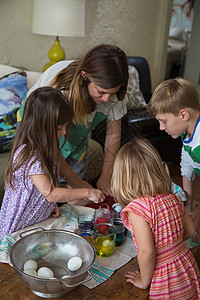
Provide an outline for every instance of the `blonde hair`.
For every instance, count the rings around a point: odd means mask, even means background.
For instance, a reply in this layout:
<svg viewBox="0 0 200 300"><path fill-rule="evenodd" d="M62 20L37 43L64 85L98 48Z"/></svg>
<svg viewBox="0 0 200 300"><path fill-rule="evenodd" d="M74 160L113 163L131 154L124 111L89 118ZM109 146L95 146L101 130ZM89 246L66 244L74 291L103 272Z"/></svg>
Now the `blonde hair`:
<svg viewBox="0 0 200 300"><path fill-rule="evenodd" d="M132 199L140 197L150 196L154 196L157 194L168 193L172 193L171 180L165 168L162 163L161 159L157 151L148 140L140 137L134 137L133 139L122 147L118 153L114 165L112 180L112 187L113 193L115 197L122 207L126 206Z"/></svg>
<svg viewBox="0 0 200 300"><path fill-rule="evenodd" d="M155 116L160 113L171 113L177 116L181 109L187 108L191 108L194 110L199 110L198 92L195 86L190 82L182 78L173 78L175 79L170 79L163 82L156 88L148 104L147 109L151 116Z"/></svg>
<svg viewBox="0 0 200 300"><path fill-rule="evenodd" d="M67 96L69 102L74 112L74 123L87 125L87 114L92 112L95 110L96 104L90 96L88 90L88 84L92 82L100 87L104 89L111 89L120 86L120 88L116 95L120 102L124 99L126 92L128 80L128 64L126 55L121 49L116 46L106 45L99 45L88 51L84 57L71 63L70 65L58 73L56 77L51 81L50 85L63 92L63 94ZM85 71L85 77L81 76L81 71Z"/></svg>

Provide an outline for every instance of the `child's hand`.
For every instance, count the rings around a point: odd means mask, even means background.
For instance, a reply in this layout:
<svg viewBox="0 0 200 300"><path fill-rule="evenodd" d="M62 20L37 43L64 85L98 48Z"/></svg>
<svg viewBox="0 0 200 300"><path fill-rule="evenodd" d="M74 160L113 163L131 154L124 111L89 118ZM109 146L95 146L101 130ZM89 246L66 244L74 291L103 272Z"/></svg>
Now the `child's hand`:
<svg viewBox="0 0 200 300"><path fill-rule="evenodd" d="M106 196L102 193L103 192L97 189L89 189L89 191L87 199L94 202L95 203L99 203L104 201L105 197Z"/></svg>
<svg viewBox="0 0 200 300"><path fill-rule="evenodd" d="M196 210L193 210L192 214L191 215L191 219L193 220L197 234L195 236L193 240L195 242L199 242L200 240L200 209Z"/></svg>
<svg viewBox="0 0 200 300"><path fill-rule="evenodd" d="M51 212L53 217L55 218L59 217L60 214L58 205L56 203L56 205L52 211L53 212Z"/></svg>
<svg viewBox="0 0 200 300"><path fill-rule="evenodd" d="M133 272L130 272L130 271L126 274L125 275L126 279L127 278L126 282L128 282L141 289L146 289L147 287L142 284L140 272L141 271L137 270Z"/></svg>

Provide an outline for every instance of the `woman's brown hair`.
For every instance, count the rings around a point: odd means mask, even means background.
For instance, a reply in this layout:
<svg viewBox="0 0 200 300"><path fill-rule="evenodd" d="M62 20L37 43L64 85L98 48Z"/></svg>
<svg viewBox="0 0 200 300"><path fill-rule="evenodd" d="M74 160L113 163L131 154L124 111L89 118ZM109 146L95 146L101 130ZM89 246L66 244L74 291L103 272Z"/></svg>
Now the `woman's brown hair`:
<svg viewBox="0 0 200 300"><path fill-rule="evenodd" d="M104 89L109 89L120 86L120 88L116 95L119 101L123 100L125 96L128 82L128 67L127 58L124 52L116 46L106 45L103 44L95 47L88 51L84 57L78 60L73 62L67 67L57 74L50 84L52 86L63 92L64 94L68 96L69 102L74 112L74 122L80 124L87 124L87 113L94 111L96 104L91 98L88 91L88 84L92 82L100 87ZM81 75L81 71L85 71L85 78Z"/></svg>

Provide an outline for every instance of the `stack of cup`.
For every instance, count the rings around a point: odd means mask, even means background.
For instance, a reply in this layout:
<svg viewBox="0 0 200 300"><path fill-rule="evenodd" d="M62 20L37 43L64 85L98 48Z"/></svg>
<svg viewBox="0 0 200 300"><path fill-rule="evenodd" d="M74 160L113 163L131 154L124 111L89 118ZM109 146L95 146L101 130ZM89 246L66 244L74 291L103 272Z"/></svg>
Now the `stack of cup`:
<svg viewBox="0 0 200 300"><path fill-rule="evenodd" d="M116 240L116 231L115 226L112 225L112 217L108 204L104 203L95 211L95 220L93 232L93 242L97 255L104 257L111 256L115 248Z"/></svg>
<svg viewBox="0 0 200 300"><path fill-rule="evenodd" d="M104 257L108 257L108 256L112 255L113 252L115 248L116 242L116 231L115 226L114 226L110 223L99 223L95 225L93 231L93 241L94 247L96 251L97 255Z"/></svg>
<svg viewBox="0 0 200 300"><path fill-rule="evenodd" d="M83 214L79 214L78 219L78 227L77 234L78 234L85 238L91 242L92 242L92 236L94 224L94 214L90 213L81 213Z"/></svg>
<svg viewBox="0 0 200 300"><path fill-rule="evenodd" d="M116 246L119 246L123 244L124 238L126 231L126 229L120 217L120 213L122 209L122 208L119 203L115 203L112 207L112 220L114 227L115 225L116 231Z"/></svg>
<svg viewBox="0 0 200 300"><path fill-rule="evenodd" d="M94 223L95 225L101 223L112 223L112 218L111 213L109 209L109 206L107 204L103 204L107 206L105 207L104 208L102 204L100 207L100 208L95 211L95 223Z"/></svg>
<svg viewBox="0 0 200 300"><path fill-rule="evenodd" d="M116 230L116 246L119 246L123 244L125 233L125 226L124 226L122 221L121 218L116 218L114 219L113 220L113 225L115 226Z"/></svg>
<svg viewBox="0 0 200 300"><path fill-rule="evenodd" d="M119 203L115 203L112 207L112 217L113 219L118 218L120 218L120 213L122 209L121 205Z"/></svg>

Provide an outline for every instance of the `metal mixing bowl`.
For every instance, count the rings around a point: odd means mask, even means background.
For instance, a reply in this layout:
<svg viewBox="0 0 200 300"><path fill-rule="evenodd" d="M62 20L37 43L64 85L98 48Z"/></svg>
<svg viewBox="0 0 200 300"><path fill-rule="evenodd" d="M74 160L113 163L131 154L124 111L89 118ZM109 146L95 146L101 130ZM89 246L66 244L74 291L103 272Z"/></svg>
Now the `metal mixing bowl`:
<svg viewBox="0 0 200 300"><path fill-rule="evenodd" d="M46 230L42 229L42 231L38 231L27 235L23 237L25 232L21 235L21 239L16 242L12 248L10 254L11 262L16 273L23 283L35 294L41 297L50 298L58 297L66 294L82 283L91 279L92 277L89 271L95 260L96 254L92 244L82 237L74 233L63 230ZM43 267L49 267L54 272L54 276L57 279L45 279L38 277L34 277L24 273L23 268L24 263L31 258L37 262L38 268ZM68 260L74 256L78 256L82 258L83 262L81 268L73 272L68 269L67 264Z"/></svg>

